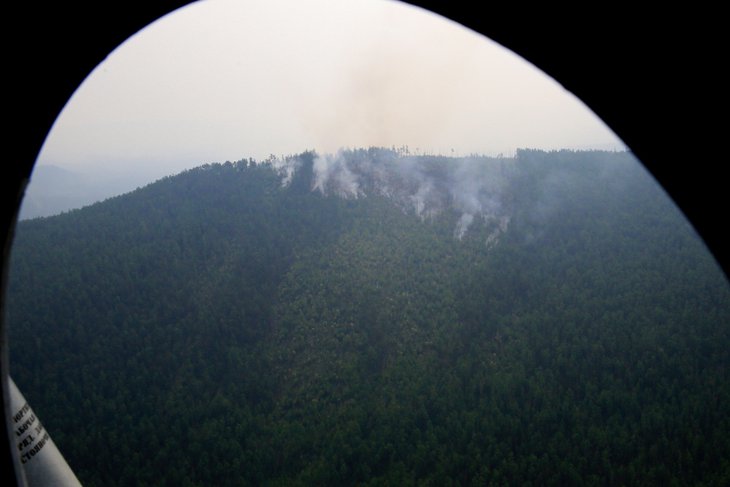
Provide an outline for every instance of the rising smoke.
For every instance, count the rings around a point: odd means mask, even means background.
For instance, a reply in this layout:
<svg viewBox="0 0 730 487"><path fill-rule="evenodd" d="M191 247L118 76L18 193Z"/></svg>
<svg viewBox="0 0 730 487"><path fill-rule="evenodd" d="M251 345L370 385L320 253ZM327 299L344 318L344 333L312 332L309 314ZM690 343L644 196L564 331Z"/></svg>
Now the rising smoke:
<svg viewBox="0 0 730 487"><path fill-rule="evenodd" d="M372 194L381 195L390 199L407 212L412 212L424 221L433 219L449 210L459 213L453 236L461 241L475 220L480 219L487 223L494 223L495 230L487 239L487 244L493 243L498 235L506 230L510 219L503 201L508 176L514 167L504 159L479 156L461 158L437 156L414 156L408 153L408 148L340 150L333 154L315 154L313 159L311 190L347 199L362 198ZM294 175L304 164L301 156L269 160L281 177L283 186L289 186Z"/></svg>

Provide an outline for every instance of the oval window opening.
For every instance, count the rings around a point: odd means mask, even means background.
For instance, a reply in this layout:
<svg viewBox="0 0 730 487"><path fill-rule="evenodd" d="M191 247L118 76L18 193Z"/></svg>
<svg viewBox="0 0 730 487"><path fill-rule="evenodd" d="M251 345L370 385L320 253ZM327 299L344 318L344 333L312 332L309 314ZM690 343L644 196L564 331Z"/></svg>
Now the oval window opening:
<svg viewBox="0 0 730 487"><path fill-rule="evenodd" d="M624 145L585 105L532 65L480 35L426 11L396 2L207 1L191 4L155 22L125 42L89 75L67 104L44 143L18 223L7 291L11 373L83 485L249 485L623 483L719 483L730 448L728 359L730 292L726 279L690 225Z"/></svg>

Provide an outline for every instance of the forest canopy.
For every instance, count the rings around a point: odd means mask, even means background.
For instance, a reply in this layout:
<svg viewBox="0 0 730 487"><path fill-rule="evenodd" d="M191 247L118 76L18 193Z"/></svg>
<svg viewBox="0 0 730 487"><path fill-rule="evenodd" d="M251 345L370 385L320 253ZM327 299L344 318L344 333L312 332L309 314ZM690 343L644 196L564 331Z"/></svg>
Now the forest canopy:
<svg viewBox="0 0 730 487"><path fill-rule="evenodd" d="M727 280L687 221L629 152L520 150L514 158L415 156L402 149L369 148L203 165L103 202L56 216L19 222L12 255L8 304L11 374L84 485L273 485L729 485L730 476L730 289Z"/></svg>

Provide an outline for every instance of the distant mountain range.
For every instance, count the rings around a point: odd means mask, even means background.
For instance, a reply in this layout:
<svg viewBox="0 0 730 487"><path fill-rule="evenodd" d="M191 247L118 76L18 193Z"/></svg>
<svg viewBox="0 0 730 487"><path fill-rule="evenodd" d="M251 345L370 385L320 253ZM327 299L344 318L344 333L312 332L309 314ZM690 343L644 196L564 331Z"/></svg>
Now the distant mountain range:
<svg viewBox="0 0 730 487"><path fill-rule="evenodd" d="M629 152L520 150L511 158L416 156L397 150L374 148L200 166L79 210L19 223L10 269L8 317L12 375L85 486L160 485L368 485L725 485L730 477L730 286L709 253L680 212ZM44 177L75 184L73 175L50 168Z"/></svg>
<svg viewBox="0 0 730 487"><path fill-rule="evenodd" d="M55 215L69 210L76 209L131 191L140 186L150 183L156 178L149 173L143 173L131 171L124 173L118 172L111 172L105 173L103 169L99 168L93 171L79 170L70 170L59 166L48 164L40 164L35 167L18 215L21 220Z"/></svg>

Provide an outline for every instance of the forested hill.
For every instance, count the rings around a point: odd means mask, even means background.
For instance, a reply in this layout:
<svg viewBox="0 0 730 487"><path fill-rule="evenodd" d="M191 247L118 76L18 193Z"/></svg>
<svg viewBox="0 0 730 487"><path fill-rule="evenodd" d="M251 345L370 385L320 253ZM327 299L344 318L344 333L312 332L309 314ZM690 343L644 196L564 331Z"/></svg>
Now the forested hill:
<svg viewBox="0 0 730 487"><path fill-rule="evenodd" d="M12 375L85 486L302 485L730 485L730 287L704 246L665 195L629 153L519 151L514 158L412 156L401 151L370 149L201 166L81 210L19 223L10 274L8 311Z"/></svg>

